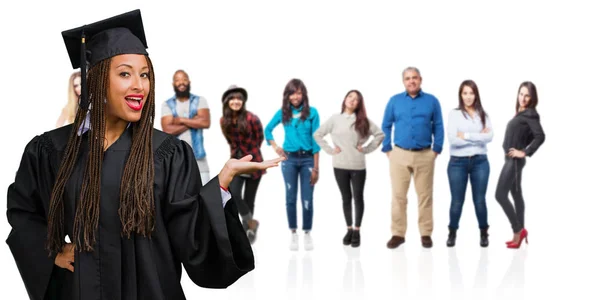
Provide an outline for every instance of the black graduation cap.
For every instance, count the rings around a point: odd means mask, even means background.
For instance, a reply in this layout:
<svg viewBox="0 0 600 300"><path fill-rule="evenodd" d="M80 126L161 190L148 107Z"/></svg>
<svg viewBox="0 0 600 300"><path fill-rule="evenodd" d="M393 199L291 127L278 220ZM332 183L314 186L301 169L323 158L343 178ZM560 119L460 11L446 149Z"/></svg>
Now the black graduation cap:
<svg viewBox="0 0 600 300"><path fill-rule="evenodd" d="M73 69L81 68L81 94L80 107L84 109L88 109L86 74L87 69L92 67L103 60L121 54L139 54L148 55L147 50L147 46L140 9L138 9L87 25L61 32L70 58Z"/></svg>

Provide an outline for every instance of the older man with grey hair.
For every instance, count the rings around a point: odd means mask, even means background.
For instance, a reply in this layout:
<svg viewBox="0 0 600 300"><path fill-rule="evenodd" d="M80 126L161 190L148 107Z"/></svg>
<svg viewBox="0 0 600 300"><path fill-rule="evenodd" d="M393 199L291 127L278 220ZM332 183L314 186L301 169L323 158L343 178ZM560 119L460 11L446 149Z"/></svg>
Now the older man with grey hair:
<svg viewBox="0 0 600 300"><path fill-rule="evenodd" d="M419 216L418 221L422 246L426 248L432 247L431 235L433 230L433 182L435 159L442 151L444 139L443 121L440 103L436 97L421 90L422 79L419 70L414 67L408 67L403 72L403 83L406 90L391 97L386 107L382 124L382 129L385 134L382 150L388 156L390 163L390 172L392 187L392 237L387 244L388 248L393 249L404 243L407 226L406 221L407 194L410 184L410 180L414 175L414 183L418 198ZM395 130L392 138L392 128Z"/></svg>

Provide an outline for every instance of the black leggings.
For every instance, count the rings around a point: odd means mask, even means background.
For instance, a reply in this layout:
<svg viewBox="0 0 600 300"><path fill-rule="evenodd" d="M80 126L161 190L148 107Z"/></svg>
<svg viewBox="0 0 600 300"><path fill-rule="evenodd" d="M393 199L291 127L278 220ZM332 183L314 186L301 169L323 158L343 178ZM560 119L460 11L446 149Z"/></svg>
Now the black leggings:
<svg viewBox="0 0 600 300"><path fill-rule="evenodd" d="M230 184L230 189L231 193L239 212L240 216L245 216L249 214L249 213L254 214L254 207L255 199L257 191L261 178L254 179L246 177L235 176ZM242 198L242 188L245 182L244 194Z"/></svg>
<svg viewBox="0 0 600 300"><path fill-rule="evenodd" d="M516 158L506 157L504 165L500 174L495 195L496 199L503 209L511 224L514 233L520 232L524 227L524 214L525 206L522 194L521 183L522 171L525 165L525 158ZM512 196L514 203L514 208L508 197L509 191Z"/></svg>
<svg viewBox="0 0 600 300"><path fill-rule="evenodd" d="M361 227L362 218L364 213L364 189L366 177L366 170L349 170L334 168L334 174L342 196L343 204L343 210L347 227L352 226L352 199L354 196L355 204L355 227Z"/></svg>

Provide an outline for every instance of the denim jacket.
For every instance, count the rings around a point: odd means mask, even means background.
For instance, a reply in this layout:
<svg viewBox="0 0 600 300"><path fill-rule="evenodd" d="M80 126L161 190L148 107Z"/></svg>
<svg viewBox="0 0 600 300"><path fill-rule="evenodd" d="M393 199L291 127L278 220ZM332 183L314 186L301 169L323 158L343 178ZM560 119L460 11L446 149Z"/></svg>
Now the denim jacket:
<svg viewBox="0 0 600 300"><path fill-rule="evenodd" d="M192 146L196 159L200 159L205 158L206 154L203 144L203 129L190 128L192 140ZM190 110L189 108L190 115L185 117L192 118L196 116L198 110L198 106L200 97L194 94L190 94ZM176 110L176 97L174 96L167 100L167 104L171 110L174 117L178 117Z"/></svg>

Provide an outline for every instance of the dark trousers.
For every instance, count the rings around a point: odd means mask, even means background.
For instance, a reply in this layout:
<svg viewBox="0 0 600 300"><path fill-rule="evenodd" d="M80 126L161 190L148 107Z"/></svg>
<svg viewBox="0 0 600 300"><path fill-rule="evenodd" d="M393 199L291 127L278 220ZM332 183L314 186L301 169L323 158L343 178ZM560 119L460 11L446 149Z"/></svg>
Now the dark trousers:
<svg viewBox="0 0 600 300"><path fill-rule="evenodd" d="M467 184L470 180L472 192L472 198L474 203L475 211L480 229L486 229L488 226L487 217L486 194L490 170L490 166L486 155L476 155L469 157L463 157L451 156L447 170L451 194L450 217L449 229L458 229L466 192Z"/></svg>
<svg viewBox="0 0 600 300"><path fill-rule="evenodd" d="M352 226L352 198L354 198L355 216L355 227L361 227L362 219L364 212L364 189L366 178L366 170L349 170L334 168L334 173L340 192L341 192L344 216L348 227Z"/></svg>
<svg viewBox="0 0 600 300"><path fill-rule="evenodd" d="M253 179L249 177L235 176L229 186L231 193L239 212L243 216L247 215L250 213L254 214L254 207L257 190L260 182L261 178ZM243 197L242 194L242 189L243 191Z"/></svg>
<svg viewBox="0 0 600 300"><path fill-rule="evenodd" d="M520 232L524 227L524 214L525 206L521 188L521 183L522 171L526 162L524 158L516 158L506 157L498 182L496 192L496 199L503 209L511 224L514 233ZM508 197L509 191L514 201L514 207Z"/></svg>

